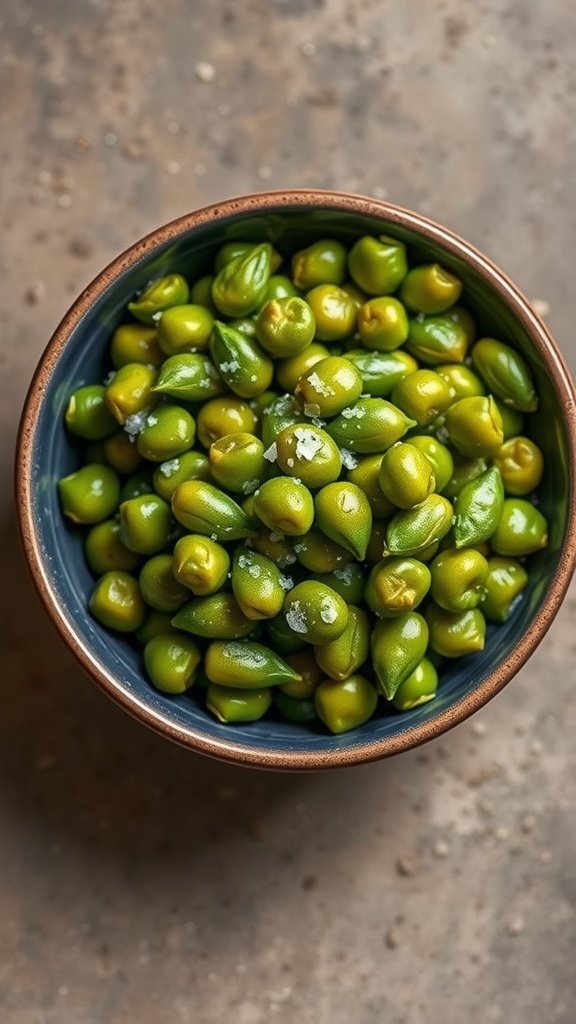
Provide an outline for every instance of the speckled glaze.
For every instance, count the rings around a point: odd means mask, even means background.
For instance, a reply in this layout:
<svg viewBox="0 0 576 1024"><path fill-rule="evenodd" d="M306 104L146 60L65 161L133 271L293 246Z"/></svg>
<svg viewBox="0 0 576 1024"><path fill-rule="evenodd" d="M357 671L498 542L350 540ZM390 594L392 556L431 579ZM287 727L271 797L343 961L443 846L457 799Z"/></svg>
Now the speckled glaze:
<svg viewBox="0 0 576 1024"><path fill-rule="evenodd" d="M78 298L52 337L33 378L22 415L16 465L17 501L21 534L29 567L43 603L65 642L95 681L130 714L170 739L206 755L252 767L299 771L352 765L391 756L440 735L478 710L509 682L543 639L561 604L576 564L576 409L574 388L559 352L541 320L515 286L481 253L446 229L417 214L374 199L324 191L290 191L252 195L214 205L178 219L143 238L109 265ZM82 383L103 377L106 345L134 291L169 268L193 276L202 272L221 242L232 239L270 240L287 253L313 238L329 235L350 243L362 233L388 233L406 241L413 258L437 259L464 279L467 304L477 311L482 329L519 347L533 368L542 400L533 435L544 450L547 469L540 503L551 524L549 548L534 558L528 592L504 627L490 627L485 651L447 668L436 700L408 713L383 715L345 736L337 737L272 720L231 728L215 721L187 695L171 699L153 690L143 676L138 655L126 640L107 633L86 613L86 596L92 580L83 560L81 537L64 523L58 507L55 481L77 465L77 452L63 428L63 413L69 392Z"/></svg>

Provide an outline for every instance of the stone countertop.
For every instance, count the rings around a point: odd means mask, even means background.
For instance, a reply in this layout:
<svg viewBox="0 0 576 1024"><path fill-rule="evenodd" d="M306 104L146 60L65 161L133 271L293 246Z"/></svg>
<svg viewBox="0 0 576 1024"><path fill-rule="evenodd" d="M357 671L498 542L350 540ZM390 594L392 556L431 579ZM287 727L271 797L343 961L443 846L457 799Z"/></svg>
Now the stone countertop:
<svg viewBox="0 0 576 1024"><path fill-rule="evenodd" d="M195 757L146 731L105 699L77 668L48 622L29 584L17 545L8 482L2 496L2 694L0 722L0 1019L3 1024L270 1024L419 1024L436 1018L447 1024L546 1024L575 1021L576 892L574 590L538 653L505 692L471 721L431 745L386 763L332 774L286 777L235 769ZM456 0L247 0L243 3L113 0L4 0L0 38L0 144L3 155L0 453L5 481L10 479L15 426L30 375L55 324L84 284L119 251L158 223L223 196L272 187L318 185L374 194L432 214L492 255L542 310L573 369L576 365L574 310L576 130L575 19L569 0L485 0L470 7Z"/></svg>

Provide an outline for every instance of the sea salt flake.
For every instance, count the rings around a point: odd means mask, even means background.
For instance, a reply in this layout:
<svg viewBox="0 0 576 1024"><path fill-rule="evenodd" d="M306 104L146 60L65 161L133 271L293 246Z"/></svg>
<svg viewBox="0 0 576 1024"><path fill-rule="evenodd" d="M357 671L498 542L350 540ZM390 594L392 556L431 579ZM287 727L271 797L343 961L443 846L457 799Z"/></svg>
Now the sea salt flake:
<svg viewBox="0 0 576 1024"><path fill-rule="evenodd" d="M294 582L292 578L285 575L281 575L279 579L280 586L287 591L294 587Z"/></svg>
<svg viewBox="0 0 576 1024"><path fill-rule="evenodd" d="M245 568L249 567L252 563L250 558L247 554L241 553L238 557L237 563L239 568Z"/></svg>
<svg viewBox="0 0 576 1024"><path fill-rule="evenodd" d="M307 376L307 380L311 388L318 393L325 397L333 397L335 393L332 387L320 378L317 372L313 372Z"/></svg>
<svg viewBox="0 0 576 1024"><path fill-rule="evenodd" d="M348 564L342 568L333 570L333 575L338 579L346 583L350 583L352 579L353 572L352 565Z"/></svg>
<svg viewBox="0 0 576 1024"><path fill-rule="evenodd" d="M248 565L248 572L251 577L255 578L259 578L261 574L261 567L255 564Z"/></svg>
<svg viewBox="0 0 576 1024"><path fill-rule="evenodd" d="M270 542L276 543L284 540L284 534L280 532L276 531L272 531L269 535Z"/></svg>
<svg viewBox="0 0 576 1024"><path fill-rule="evenodd" d="M274 441L269 447L263 454L264 459L270 462L275 462L277 459L277 445Z"/></svg>
<svg viewBox="0 0 576 1024"><path fill-rule="evenodd" d="M152 320L156 323L158 323L161 319L163 315L163 311L159 311L153 314L152 315Z"/></svg>
<svg viewBox="0 0 576 1024"><path fill-rule="evenodd" d="M319 416L321 410L320 406L316 403L310 403L306 402L304 405L304 411L305 415L312 418Z"/></svg>
<svg viewBox="0 0 576 1024"><path fill-rule="evenodd" d="M148 417L147 409L142 411L131 415L126 418L124 425L124 430L133 438L141 432L145 425Z"/></svg>
<svg viewBox="0 0 576 1024"><path fill-rule="evenodd" d="M299 601L295 601L289 607L285 615L288 626L292 629L293 632L300 634L306 634L308 631L308 627L305 613Z"/></svg>
<svg viewBox="0 0 576 1024"><path fill-rule="evenodd" d="M300 427L295 429L294 434L297 440L295 453L297 458L312 461L316 455L323 447L323 443L314 430L306 427Z"/></svg>
<svg viewBox="0 0 576 1024"><path fill-rule="evenodd" d="M344 448L340 450L342 461L343 466L348 470L352 470L357 467L359 461L355 455L349 450Z"/></svg>
<svg viewBox="0 0 576 1024"><path fill-rule="evenodd" d="M294 459L290 457L285 461L287 461L287 465L289 468L293 468L295 464Z"/></svg>
<svg viewBox="0 0 576 1024"><path fill-rule="evenodd" d="M153 415L151 415L147 417L146 421L146 425L152 427L157 425L158 421L157 417Z"/></svg>
<svg viewBox="0 0 576 1024"><path fill-rule="evenodd" d="M337 611L331 602L323 602L320 608L320 616L323 622L327 624L331 624L337 619Z"/></svg>
<svg viewBox="0 0 576 1024"><path fill-rule="evenodd" d="M242 485L242 492L247 495L254 493L257 489L259 485L259 479L254 479L245 481Z"/></svg>
<svg viewBox="0 0 576 1024"><path fill-rule="evenodd" d="M365 414L365 410L357 406L353 406L343 409L341 415L346 419L359 419L363 418Z"/></svg>
<svg viewBox="0 0 576 1024"><path fill-rule="evenodd" d="M159 465L159 472L166 478L170 477L178 470L180 463L178 458L174 458Z"/></svg>
<svg viewBox="0 0 576 1024"><path fill-rule="evenodd" d="M233 359L227 362L222 362L218 368L224 373L233 373L240 369L240 365L238 361Z"/></svg>

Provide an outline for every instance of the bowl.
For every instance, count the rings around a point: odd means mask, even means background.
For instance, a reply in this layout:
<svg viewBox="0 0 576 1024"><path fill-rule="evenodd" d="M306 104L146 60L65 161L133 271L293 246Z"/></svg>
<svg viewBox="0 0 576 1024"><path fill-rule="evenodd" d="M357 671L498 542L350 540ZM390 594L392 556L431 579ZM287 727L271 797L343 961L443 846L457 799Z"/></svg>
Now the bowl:
<svg viewBox="0 0 576 1024"><path fill-rule="evenodd" d="M514 676L541 641L557 613L574 569L576 558L576 411L574 387L553 339L524 296L492 262L452 232L415 213L381 201L349 194L301 190L251 195L209 206L158 228L119 256L84 290L57 328L38 365L23 411L17 453L17 500L22 541L32 577L51 619L76 658L103 690L134 717L168 738L198 752L231 762L268 769L307 770L351 765L387 757L424 743L463 721L494 697ZM58 504L56 480L76 468L78 456L63 427L63 414L69 393L83 383L103 378L105 347L130 298L152 278L171 269L192 277L201 273L224 240L269 240L287 254L314 238L332 236L349 243L364 233L388 233L404 241L415 259L439 261L463 279L467 302L478 315L482 331L510 342L523 352L535 375L542 402L532 432L546 458L546 474L541 493L541 507L551 523L549 548L533 557L529 588L506 624L490 628L485 651L457 662L444 673L436 700L408 712L384 715L347 734L338 737L270 720L232 727L213 720L190 696L168 697L154 690L145 678L137 652L123 637L110 635L87 614L86 603L92 580L84 561L81 536L64 522Z"/></svg>

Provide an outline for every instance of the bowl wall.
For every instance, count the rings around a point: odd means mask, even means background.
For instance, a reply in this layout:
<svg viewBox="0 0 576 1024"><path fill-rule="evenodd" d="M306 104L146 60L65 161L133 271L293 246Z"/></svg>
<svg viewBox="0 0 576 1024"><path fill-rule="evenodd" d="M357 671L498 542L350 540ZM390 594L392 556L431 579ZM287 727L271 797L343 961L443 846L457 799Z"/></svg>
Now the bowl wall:
<svg viewBox="0 0 576 1024"><path fill-rule="evenodd" d="M476 710L508 681L540 640L561 601L574 559L574 546L565 546L566 535L574 532L574 440L568 424L575 411L568 378L539 321L516 290L473 249L426 220L384 204L352 197L298 193L227 203L174 223L144 240L118 260L87 289L55 334L33 383L24 415L19 456L21 521L28 558L38 586L59 629L91 674L128 710L177 741L224 759L283 768L308 768L353 763L397 752L438 734ZM339 738L270 719L234 728L219 724L188 695L170 699L155 691L145 679L138 654L128 642L103 630L86 612L86 603L93 581L83 559L81 534L64 521L58 505L56 481L78 466L78 449L63 428L63 415L70 392L84 383L103 380L108 370L106 352L112 332L123 319L127 301L153 277L173 270L192 278L206 272L217 249L226 239L270 240L286 255L315 238L331 236L350 244L363 233L394 235L407 243L411 260L438 260L463 278L466 304L476 313L481 331L509 342L523 352L534 372L542 402L531 433L546 453L546 474L541 491L541 506L551 525L549 548L533 559L528 590L506 625L490 628L485 651L452 664L443 673L437 700L407 713L384 715Z"/></svg>

